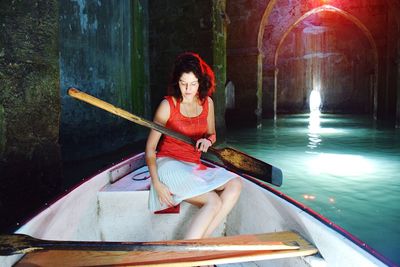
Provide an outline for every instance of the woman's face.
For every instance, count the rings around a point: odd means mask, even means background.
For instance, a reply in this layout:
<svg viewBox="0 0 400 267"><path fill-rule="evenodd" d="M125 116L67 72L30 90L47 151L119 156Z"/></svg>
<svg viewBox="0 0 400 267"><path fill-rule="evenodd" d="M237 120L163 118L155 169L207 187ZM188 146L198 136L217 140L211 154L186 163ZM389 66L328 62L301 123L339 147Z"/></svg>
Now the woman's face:
<svg viewBox="0 0 400 267"><path fill-rule="evenodd" d="M193 101L194 97L197 95L199 87L199 83L198 78L194 75L193 71L188 73L183 73L180 78L178 82L179 86L183 99L183 101L188 102L186 101L190 102Z"/></svg>

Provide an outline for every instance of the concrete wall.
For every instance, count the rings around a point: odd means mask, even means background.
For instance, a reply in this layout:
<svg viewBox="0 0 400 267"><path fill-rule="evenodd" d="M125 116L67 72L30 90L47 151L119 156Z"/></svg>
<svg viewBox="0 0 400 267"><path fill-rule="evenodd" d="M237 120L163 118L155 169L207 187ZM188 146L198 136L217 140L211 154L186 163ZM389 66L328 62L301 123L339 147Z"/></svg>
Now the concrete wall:
<svg viewBox="0 0 400 267"><path fill-rule="evenodd" d="M0 171L0 228L7 227L28 216L35 206L47 199L59 189L61 165L60 148L58 143L60 106L58 48L58 1L46 0L41 0L33 2L21 1L1 1L0 6Z"/></svg>
<svg viewBox="0 0 400 267"><path fill-rule="evenodd" d="M148 1L105 1L83 0L79 1L64 0L60 2L60 67L61 101L62 106L60 142L62 146L63 160L73 160L90 157L112 151L123 146L145 138L147 134L146 130L106 112L75 100L68 96L66 92L69 87L75 87L124 109L145 116L149 92L144 87L148 82L148 72L145 68L147 57L143 49L147 28L146 21L142 21L142 17L133 19L133 14L147 16L142 13L148 10L140 5L144 2L146 6ZM134 22L140 25L134 30ZM133 43L134 40L141 43Z"/></svg>

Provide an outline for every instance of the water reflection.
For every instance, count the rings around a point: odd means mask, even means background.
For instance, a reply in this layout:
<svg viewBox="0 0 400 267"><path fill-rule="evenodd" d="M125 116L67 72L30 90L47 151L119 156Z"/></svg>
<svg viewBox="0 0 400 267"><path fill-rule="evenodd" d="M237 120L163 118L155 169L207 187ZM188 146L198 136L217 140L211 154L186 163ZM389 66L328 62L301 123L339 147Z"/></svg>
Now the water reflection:
<svg viewBox="0 0 400 267"><path fill-rule="evenodd" d="M362 177L367 181L367 174L373 173L375 168L374 165L374 161L369 160L365 157L360 155L356 155L337 153L318 153L309 161L308 166L309 170L316 175L324 174L325 175L330 175L346 177L347 180L357 177Z"/></svg>
<svg viewBox="0 0 400 267"><path fill-rule="evenodd" d="M319 133L320 129L320 120L321 96L318 90L312 90L309 97L310 101L309 104L310 112L309 119L309 123L308 127L309 131L308 135L309 139L308 147L311 149L314 149L318 147L322 140L320 137Z"/></svg>
<svg viewBox="0 0 400 267"><path fill-rule="evenodd" d="M320 134L319 135L321 127L320 124L321 123L320 116L320 111L318 110L314 110L310 112L308 130L309 130L308 135L309 142L308 143L307 147L311 149L313 149L317 148L320 144L322 140Z"/></svg>
<svg viewBox="0 0 400 267"><path fill-rule="evenodd" d="M284 193L305 204L350 232L400 265L399 243L400 237L400 186L400 129L394 129L378 128L370 116L355 116L328 114L307 114L302 114L279 116L277 120L264 120L262 129L243 129L228 132L228 144L282 169L284 176L283 186L278 189Z"/></svg>

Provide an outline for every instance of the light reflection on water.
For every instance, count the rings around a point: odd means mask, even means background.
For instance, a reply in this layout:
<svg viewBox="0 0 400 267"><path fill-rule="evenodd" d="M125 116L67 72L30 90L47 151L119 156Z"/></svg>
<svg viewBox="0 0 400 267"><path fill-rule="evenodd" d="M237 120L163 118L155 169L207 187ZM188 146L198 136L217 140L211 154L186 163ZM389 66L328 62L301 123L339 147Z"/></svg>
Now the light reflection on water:
<svg viewBox="0 0 400 267"><path fill-rule="evenodd" d="M372 119L364 117L353 117L341 115L329 115L323 114L314 121L310 121L310 114L301 115L281 116L275 122L271 120L264 120L262 129L229 130L227 139L228 144L282 169L284 176L283 186L277 189L305 204L358 237L396 263L400 265L399 245L400 235L400 175L400 130L381 128L377 127Z"/></svg>

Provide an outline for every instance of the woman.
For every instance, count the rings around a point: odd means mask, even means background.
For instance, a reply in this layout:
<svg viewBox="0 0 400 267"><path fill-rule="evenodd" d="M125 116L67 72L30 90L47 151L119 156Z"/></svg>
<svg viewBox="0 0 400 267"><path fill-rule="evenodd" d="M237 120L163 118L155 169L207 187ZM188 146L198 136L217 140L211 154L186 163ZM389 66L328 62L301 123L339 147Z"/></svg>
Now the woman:
<svg viewBox="0 0 400 267"><path fill-rule="evenodd" d="M209 237L227 215L238 200L242 186L240 178L235 174L222 168L208 168L200 163L201 152L207 152L208 148L216 141L214 110L213 102L210 96L215 88L215 81L214 74L211 69L196 53L183 53L177 57L168 89L168 94L158 107L154 118L154 122L191 137L197 143L195 147L165 135L159 144L161 133L151 129L146 146L146 161L149 168L152 184L150 191L149 202L150 210L155 211L178 205L182 200L201 208L192 220L184 239L193 239Z"/></svg>

